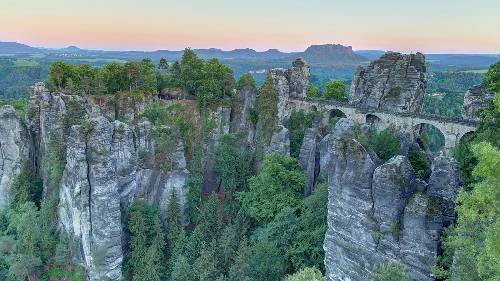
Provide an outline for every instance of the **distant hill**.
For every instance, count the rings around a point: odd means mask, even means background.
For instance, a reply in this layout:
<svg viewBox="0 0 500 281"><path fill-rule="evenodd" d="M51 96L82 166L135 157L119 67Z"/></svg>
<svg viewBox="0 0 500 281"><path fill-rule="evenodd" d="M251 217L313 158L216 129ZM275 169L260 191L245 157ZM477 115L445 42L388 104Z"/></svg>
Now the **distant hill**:
<svg viewBox="0 0 500 281"><path fill-rule="evenodd" d="M68 46L68 47L60 49L59 50L59 51L66 52L78 52L87 51L85 50L84 50L76 46Z"/></svg>
<svg viewBox="0 0 500 281"><path fill-rule="evenodd" d="M32 53L38 51L38 49L36 48L31 47L27 45L15 42L0 42L0 53L5 54L9 54L28 53Z"/></svg>
<svg viewBox="0 0 500 281"><path fill-rule="evenodd" d="M358 54L354 53L351 46L345 46L337 44L326 44L324 45L313 45L307 48L303 53L297 54L303 58L308 62L312 64L330 64L334 65L349 64L357 64L368 60L367 58Z"/></svg>

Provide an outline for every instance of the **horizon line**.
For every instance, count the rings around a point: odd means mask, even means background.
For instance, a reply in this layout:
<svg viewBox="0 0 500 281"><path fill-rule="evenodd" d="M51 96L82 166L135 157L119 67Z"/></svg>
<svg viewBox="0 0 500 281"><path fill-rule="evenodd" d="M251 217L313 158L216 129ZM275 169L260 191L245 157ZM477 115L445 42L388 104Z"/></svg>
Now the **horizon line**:
<svg viewBox="0 0 500 281"><path fill-rule="evenodd" d="M96 48L79 47L78 44L69 44L62 47L49 47L41 46L27 42L9 41L0 40L0 43L13 43L22 44L32 48L50 50L59 50L70 47L75 47L81 50L86 51L122 52L156 52L160 51L181 52L186 49L197 50L219 50L224 52L228 52L238 50L252 50L261 53L272 50L276 50L282 53L286 53L291 54L304 52L307 48L303 50L282 50L278 48L263 48L241 47L231 49L227 49L215 47L200 47L194 48L188 46L182 49L170 49L166 48L152 49L125 49L103 48L96 47ZM350 45L345 45L338 43L315 43L308 46L339 45L352 48L353 52L368 51L385 52L383 53L392 52L398 52L404 54L414 54L419 52L425 55L438 55L442 54L453 55L485 55L500 56L500 51L496 52L482 52L460 51L450 51L440 52L432 51L428 52L422 51L414 51L388 50L373 48L364 48L356 49Z"/></svg>

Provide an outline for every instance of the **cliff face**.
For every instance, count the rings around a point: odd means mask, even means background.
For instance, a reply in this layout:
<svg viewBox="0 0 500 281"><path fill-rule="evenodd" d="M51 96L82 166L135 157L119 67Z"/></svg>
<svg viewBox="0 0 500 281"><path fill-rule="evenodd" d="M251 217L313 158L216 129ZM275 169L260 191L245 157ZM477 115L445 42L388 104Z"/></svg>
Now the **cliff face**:
<svg viewBox="0 0 500 281"><path fill-rule="evenodd" d="M328 228L325 238L325 262L328 280L369 280L371 271L380 263L390 262L403 264L414 280L433 280L431 269L439 252L439 243L441 234L450 221L449 216L454 206L454 200L460 184L456 161L442 152L434 161L429 184L424 183L424 191L416 191L422 183L416 181L413 169L405 156L396 156L381 165L376 157L355 139L352 130L353 122L342 118L337 124L332 135L325 137L321 158L329 158L327 169L329 183Z"/></svg>
<svg viewBox="0 0 500 281"><path fill-rule="evenodd" d="M166 148L161 148L154 137L154 129L166 130L170 128L156 128L147 120L132 121L133 114L127 114L126 123L109 118L113 111L105 107L96 105L94 100L84 97L49 93L42 86L35 87L31 97L29 119L31 132L35 140L34 145L30 149L38 160L40 172L43 177L45 194L59 191L59 217L61 228L69 234L80 251L76 257L87 270L90 280L120 280L123 255L122 211L127 211L135 199L142 199L160 207L165 220L166 208L172 192L175 191L182 210L186 205L187 191L186 182L189 175L184 154L184 145L180 139L174 139L172 145ZM55 164L62 166L63 170L60 178L55 177L51 170ZM168 167L157 165L156 158L163 159ZM49 155L61 156L57 160L47 159Z"/></svg>
<svg viewBox="0 0 500 281"><path fill-rule="evenodd" d="M418 113L422 111L423 105L423 100L426 89L426 75L425 56L420 53L408 55L403 55L399 53L388 52L379 59L371 63L366 68L359 67L353 80L350 91L350 103L368 107L384 109L389 111L398 112L407 112Z"/></svg>
<svg viewBox="0 0 500 281"><path fill-rule="evenodd" d="M30 153L31 138L25 124L12 106L4 106L0 108L0 211L5 209L9 203L9 194L10 188L15 178L20 172L25 161L31 160Z"/></svg>
<svg viewBox="0 0 500 281"><path fill-rule="evenodd" d="M494 97L494 93L488 92L483 85L477 85L468 90L464 98L464 104L461 113L462 118L466 120L476 121L480 121L481 117L481 110L487 108L493 99Z"/></svg>

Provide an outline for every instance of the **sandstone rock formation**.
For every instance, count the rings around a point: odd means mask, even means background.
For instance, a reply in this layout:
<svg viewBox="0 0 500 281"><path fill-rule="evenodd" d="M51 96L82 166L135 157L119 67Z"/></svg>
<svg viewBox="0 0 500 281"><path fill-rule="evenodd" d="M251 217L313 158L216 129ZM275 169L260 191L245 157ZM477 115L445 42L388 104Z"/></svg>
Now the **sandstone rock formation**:
<svg viewBox="0 0 500 281"><path fill-rule="evenodd" d="M296 97L303 98L307 97L307 93L309 89L309 85L310 69L309 65L300 57L293 62L289 80L290 82L290 96Z"/></svg>
<svg viewBox="0 0 500 281"><path fill-rule="evenodd" d="M231 108L227 107L220 107L215 111L210 113L207 120L213 125L207 133L206 139L203 144L204 155L203 164L204 169L203 174L204 181L203 186L203 191L206 195L212 192L218 192L220 187L218 176L214 168L214 156L220 144L222 137L230 132L230 128Z"/></svg>
<svg viewBox="0 0 500 281"><path fill-rule="evenodd" d="M291 69L287 69L279 68L270 70L270 74L273 80L275 87L277 96L278 118L278 124L282 125L285 124L289 117L291 112L288 103L290 97L297 97L301 98L307 96L307 92L309 88L309 82L310 72L309 67L303 59L300 58L295 60Z"/></svg>
<svg viewBox="0 0 500 281"><path fill-rule="evenodd" d="M272 154L273 153L283 155L290 155L290 140L289 131L286 127L282 126L279 126L279 127L273 135L271 139L270 143L266 150L267 155L268 154Z"/></svg>
<svg viewBox="0 0 500 281"><path fill-rule="evenodd" d="M2 106L0 109L0 211L5 209L9 203L9 191L12 184L19 173L20 173L25 161L31 160L30 157L30 153L31 139L25 124L12 106Z"/></svg>
<svg viewBox="0 0 500 281"><path fill-rule="evenodd" d="M443 153L436 157L433 164L433 171L426 190L426 183L416 179L414 170L405 156L395 156L381 166L376 155L364 147L355 139L352 130L353 122L342 118L337 124L332 134L325 137L320 144L320 153L321 173L327 173L329 181L328 226L324 244L327 280L332 281L344 280L359 281L370 280L370 275L375 266L381 263L399 263L403 265L414 280L434 281L431 271L439 252L439 243L443 229L453 220L450 213L453 209L455 196L460 184L459 170L453 160L447 155Z"/></svg>
<svg viewBox="0 0 500 281"><path fill-rule="evenodd" d="M277 106L278 112L277 116L278 124L284 124L289 117L290 113L288 106L288 101L290 96L290 92L289 75L290 71L282 68L278 68L270 70L270 74L275 86L276 93L277 99Z"/></svg>
<svg viewBox="0 0 500 281"><path fill-rule="evenodd" d="M316 129L310 128L305 131L303 142L300 150L299 157L299 161L304 169L306 173L306 177L307 185L304 191L304 196L309 196L313 192L319 171L319 151L317 151L316 135L317 135Z"/></svg>
<svg viewBox="0 0 500 281"><path fill-rule="evenodd" d="M79 250L75 258L84 266L91 280L120 280L123 255L122 211L127 212L135 199L146 200L162 209L163 222L167 223L166 210L171 195L175 190L182 210L185 210L187 199L187 188L186 183L189 175L184 154L184 145L180 139L176 139L171 147L159 149L153 133L155 128L151 122L144 120L125 123L112 119L106 107L97 104L91 98L47 92L41 85L33 89L29 106L29 125L35 142L30 148L34 155L44 182L45 195L59 191L59 219L61 227L71 238ZM62 154L60 161L64 171L60 180L51 175L43 157L55 152L56 156ZM165 159L164 163L157 163L154 159ZM183 213L183 219L186 224L187 220ZM166 131L170 128L159 128Z"/></svg>
<svg viewBox="0 0 500 281"><path fill-rule="evenodd" d="M379 59L371 63L366 68L359 67L353 80L350 91L350 103L373 108L378 108L394 112L407 112L418 113L422 111L423 105L423 101L426 89L426 75L425 56L420 53L408 55L403 55L399 53L388 52Z"/></svg>
<svg viewBox="0 0 500 281"><path fill-rule="evenodd" d="M253 147L255 143L255 124L253 124L251 118L252 110L256 110L256 100L258 95L258 91L255 87L247 86L237 91L238 102L236 106L237 110L234 111L232 118L233 126L232 130L236 135L240 141L244 143L248 147Z"/></svg>
<svg viewBox="0 0 500 281"><path fill-rule="evenodd" d="M469 120L478 122L481 118L480 111L488 107L494 97L494 93L488 92L483 85L477 85L468 90L464 98L464 102L461 113L462 119Z"/></svg>

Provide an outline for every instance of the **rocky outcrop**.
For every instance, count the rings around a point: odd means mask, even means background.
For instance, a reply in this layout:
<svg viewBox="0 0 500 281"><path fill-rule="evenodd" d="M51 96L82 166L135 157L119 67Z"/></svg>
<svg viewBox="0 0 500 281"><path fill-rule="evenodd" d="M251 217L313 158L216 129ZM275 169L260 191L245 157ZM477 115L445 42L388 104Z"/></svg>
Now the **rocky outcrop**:
<svg viewBox="0 0 500 281"><path fill-rule="evenodd" d="M291 69L285 69L281 68L271 69L269 73L274 83L277 97L277 108L278 110L277 117L279 125L284 125L290 116L291 110L288 103L290 97L297 97L302 98L307 96L309 85L310 69L308 65L303 59L299 58L294 61Z"/></svg>
<svg viewBox="0 0 500 281"><path fill-rule="evenodd" d="M353 122L342 118L337 124L333 133L334 137L331 146L332 169L329 173L328 180L329 184L328 209L328 226L324 243L327 280L368 280L369 265L373 263L373 254L377 245L375 236L373 234L377 228L377 224L373 218L373 203L371 185L373 173L377 165L377 160L372 158L365 148L353 137L352 128Z"/></svg>
<svg viewBox="0 0 500 281"><path fill-rule="evenodd" d="M122 229L121 224L120 195L118 182L112 150L114 125L104 117L89 120L94 125L90 132L86 131L81 125L76 125L71 128L68 145L67 162L60 186L60 206L59 210L60 222L64 229L78 244L81 251L81 258L89 275L89 280L100 280L104 279L121 280L121 265L123 257L121 242Z"/></svg>
<svg viewBox="0 0 500 281"><path fill-rule="evenodd" d="M225 107L219 107L216 111L210 112L207 118L211 126L206 132L205 140L203 140L203 151L204 149L203 165L204 169L203 174L204 180L203 187L203 191L205 194L209 194L213 192L219 192L220 185L219 182L218 175L214 168L214 160L215 154L220 144L222 137L230 132L230 126L231 108Z"/></svg>
<svg viewBox="0 0 500 281"><path fill-rule="evenodd" d="M408 160L405 156L395 156L386 163L380 166L375 170L372 181L373 206L374 218L378 225L378 229L376 234L378 241L377 250L385 256L396 261L399 254L399 246L398 244L400 232L403 226L402 215L409 199L416 191L415 174Z"/></svg>
<svg viewBox="0 0 500 281"><path fill-rule="evenodd" d="M318 176L319 180L327 180L328 178L328 174L333 168L332 156L331 156L333 152L332 150L333 146L331 142L333 141L333 135L331 134L327 134L318 144L317 148L319 155L319 174Z"/></svg>
<svg viewBox="0 0 500 281"><path fill-rule="evenodd" d="M245 146L253 148L255 144L255 124L252 123L252 111L256 111L256 101L258 94L258 90L254 87L250 86L246 86L240 89L239 89L237 93L238 101L236 105L236 109L231 117L233 124L233 128L232 130L238 138Z"/></svg>
<svg viewBox="0 0 500 281"><path fill-rule="evenodd" d="M289 88L290 90L290 96L295 97L303 98L307 97L307 93L309 89L310 67L302 58L298 58L293 62L292 67L290 71L290 80L289 78L290 84Z"/></svg>
<svg viewBox="0 0 500 281"><path fill-rule="evenodd" d="M299 161L306 173L307 186L304 192L304 196L308 196L313 192L319 171L319 153L317 150L316 137L317 133L315 128L310 128L305 131L303 142L300 150L299 157Z"/></svg>
<svg viewBox="0 0 500 281"><path fill-rule="evenodd" d="M423 106L424 97L426 90L426 75L425 56L420 53L408 55L404 55L399 53L388 52L379 59L371 63L366 68L359 67L353 80L350 91L350 103L371 108L378 108L394 112L402 112L421 113Z"/></svg>
<svg viewBox="0 0 500 281"><path fill-rule="evenodd" d="M289 131L286 127L282 126L279 126L275 133L273 134L269 145L266 149L266 154L271 154L290 155L290 136Z"/></svg>
<svg viewBox="0 0 500 281"><path fill-rule="evenodd" d="M352 130L353 122L342 118L337 124L332 134L326 136L319 144L321 172L328 175L329 183L328 224L324 245L327 280L332 281L346 280L355 281L370 280L371 271L380 263L399 263L403 265L414 280L434 281L430 268L435 265L439 251L439 242L444 229L453 219L448 212L453 211L455 197L460 181L458 166L444 153L437 156L433 164L433 171L427 188L425 182L416 179L415 173L406 156L395 156L381 165L376 155L364 147L355 139Z"/></svg>
<svg viewBox="0 0 500 281"><path fill-rule="evenodd" d="M403 264L413 280L434 281L435 279L431 271L432 267L436 265L436 261L439 251L439 245L443 228L443 223L441 211L436 203L434 198L423 193L416 193L410 199L404 213L403 220L402 233L400 243L401 247L400 262Z"/></svg>
<svg viewBox="0 0 500 281"><path fill-rule="evenodd" d="M461 113L462 118L466 120L474 121L479 122L481 118L481 111L487 108L493 99L495 94L486 90L485 86L481 85L477 85L468 90L464 98L464 102Z"/></svg>
<svg viewBox="0 0 500 281"><path fill-rule="evenodd" d="M10 188L26 161L31 160L30 154L31 148L31 139L26 126L22 119L16 112L14 108L8 105L0 107L0 211L4 210L9 205L9 194Z"/></svg>
<svg viewBox="0 0 500 281"><path fill-rule="evenodd" d="M455 203L458 192L463 183L461 177L459 163L448 153L450 152L441 151L433 160L431 168L431 173L427 187L427 194L434 197L439 205L439 209L442 210L444 222L446 226L450 225L455 219Z"/></svg>
<svg viewBox="0 0 500 281"><path fill-rule="evenodd" d="M130 209L132 202L138 199L146 200L161 209L164 222L168 223L166 209L173 192L176 192L181 210L185 211L187 200L187 180L189 176L185 159L183 142L179 138L166 141L163 137L157 140L155 132L169 130L167 127L157 128L147 120L121 122L114 119L107 108L95 103L100 103L94 98L52 93L39 86L34 88L29 106L29 122L34 141L33 149L40 173L44 179L45 196L58 191L60 201L58 210L61 229L69 235L79 250L75 257L85 268L91 281L98 280L120 280L123 255L122 243L127 240L122 229L122 219ZM55 150L57 156L62 152L62 159L56 159L63 168L62 177L56 180L46 165L47 161L42 159ZM135 119L139 114L136 106L129 114L119 115ZM228 121L220 124L225 132L229 130ZM183 211L183 221L187 224L187 219ZM229 121L229 112L226 112L227 117ZM130 112L124 108L122 112Z"/></svg>
<svg viewBox="0 0 500 281"><path fill-rule="evenodd" d="M286 120L288 120L290 113L288 106L288 102L290 95L290 85L289 83L290 71L282 68L279 68L270 70L270 74L275 86L276 93L277 99L277 107L278 111L277 116L278 124L285 124Z"/></svg>

